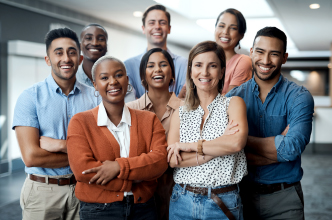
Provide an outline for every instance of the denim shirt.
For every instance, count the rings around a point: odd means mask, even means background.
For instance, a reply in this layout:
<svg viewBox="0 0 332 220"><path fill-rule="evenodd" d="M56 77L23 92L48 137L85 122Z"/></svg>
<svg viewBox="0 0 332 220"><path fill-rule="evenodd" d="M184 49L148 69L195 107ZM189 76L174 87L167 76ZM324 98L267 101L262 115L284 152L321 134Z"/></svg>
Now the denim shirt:
<svg viewBox="0 0 332 220"><path fill-rule="evenodd" d="M50 74L44 81L37 83L22 92L18 99L15 107L12 127L14 130L16 126L23 126L34 127L38 129L40 136L44 136L56 139L66 140L67 136L67 130L70 119L77 113L91 109L97 106L101 101L101 96L95 97L94 94L94 89L82 84L76 80L73 90L66 96ZM31 174L48 175L53 176L71 174L72 172L69 166L58 168L24 167L27 174Z"/></svg>
<svg viewBox="0 0 332 220"><path fill-rule="evenodd" d="M247 180L265 184L279 183L283 182L290 183L296 182L301 180L303 175L303 171L301 167L301 154L309 142L312 128L312 121L314 109L314 104L313 97L307 89L288 80L281 75L278 82L274 85L263 103L259 97L259 87L253 78L240 86L233 89L226 95L227 97L238 96L244 99L247 109L247 117L249 129L249 136L259 137L263 138L270 137L275 137L274 141L277 153L278 163L262 166L256 166L249 169L249 174ZM285 136L281 134L287 126L289 125L289 131Z"/></svg>

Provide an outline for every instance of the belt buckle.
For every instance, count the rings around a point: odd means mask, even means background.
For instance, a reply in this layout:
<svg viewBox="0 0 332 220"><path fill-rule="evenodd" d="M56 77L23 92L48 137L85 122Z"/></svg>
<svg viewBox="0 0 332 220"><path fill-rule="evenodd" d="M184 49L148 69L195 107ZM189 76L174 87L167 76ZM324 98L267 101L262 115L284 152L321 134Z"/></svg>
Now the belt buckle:
<svg viewBox="0 0 332 220"><path fill-rule="evenodd" d="M57 181L59 186L61 186L68 185L68 184L60 184L60 181L63 180L69 179L69 184L70 185L71 184L71 180L68 178L58 178L57 180L59 181Z"/></svg>

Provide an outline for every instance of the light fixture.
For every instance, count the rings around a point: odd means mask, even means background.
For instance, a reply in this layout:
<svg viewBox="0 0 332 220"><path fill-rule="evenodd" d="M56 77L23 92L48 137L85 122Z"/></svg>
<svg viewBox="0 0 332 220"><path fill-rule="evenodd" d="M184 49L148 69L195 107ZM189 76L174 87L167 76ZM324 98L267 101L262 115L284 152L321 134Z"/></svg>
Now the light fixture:
<svg viewBox="0 0 332 220"><path fill-rule="evenodd" d="M311 9L316 9L320 8L320 5L316 3L312 4L308 7Z"/></svg>
<svg viewBox="0 0 332 220"><path fill-rule="evenodd" d="M143 13L140 11L134 11L133 14L133 16L138 17L142 17Z"/></svg>

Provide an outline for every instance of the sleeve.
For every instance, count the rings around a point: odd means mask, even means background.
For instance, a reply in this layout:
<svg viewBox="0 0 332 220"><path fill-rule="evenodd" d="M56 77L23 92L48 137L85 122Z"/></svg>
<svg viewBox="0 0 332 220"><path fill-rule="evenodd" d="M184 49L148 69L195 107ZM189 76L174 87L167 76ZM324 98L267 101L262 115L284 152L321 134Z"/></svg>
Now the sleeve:
<svg viewBox="0 0 332 220"><path fill-rule="evenodd" d="M306 90L295 97L295 99L291 101L290 106L288 123L290 127L288 132L285 136L283 135L277 135L275 138L275 144L277 152L277 157L279 162L284 162L293 161L300 157L306 146L309 142L312 129L312 121L314 110L314 102L313 98L310 93Z"/></svg>
<svg viewBox="0 0 332 220"><path fill-rule="evenodd" d="M30 89L23 91L23 92L19 97L16 103L16 105L14 111L14 116L13 120L12 129L14 130L16 126L23 126L34 127L38 129L39 129L39 124L37 112L36 104L34 96L34 93L32 89Z"/></svg>
<svg viewBox="0 0 332 220"><path fill-rule="evenodd" d="M96 160L92 150L85 134L84 126L87 126L86 123L81 123L77 114L71 120L68 127L67 150L69 161L70 166L76 178L79 182L89 183L90 179L95 175L94 173L88 174L82 174L83 171L89 169L103 165L101 161ZM115 178L107 184L103 186L94 184L96 187L111 191L130 191L132 183L131 181Z"/></svg>
<svg viewBox="0 0 332 220"><path fill-rule="evenodd" d="M229 85L239 86L250 79L252 76L252 66L251 59L247 56L241 56L237 64L234 68L234 72L230 82Z"/></svg>
<svg viewBox="0 0 332 220"><path fill-rule="evenodd" d="M167 159L167 154L166 150L167 146L165 131L161 123L158 118L154 114L151 142L150 146L147 146L147 149L150 149L150 152L141 154L141 155L135 157L125 158L117 158L116 160L120 165L121 169L118 178L122 179L135 180L145 180L147 181L155 179L161 176L165 172L168 167Z"/></svg>
<svg viewBox="0 0 332 220"><path fill-rule="evenodd" d="M176 75L176 79L175 80L177 81L175 91L177 97L182 88L185 83L186 79L188 60L182 57L178 57L181 58L175 63L177 63L179 67L177 68L175 67L178 72Z"/></svg>

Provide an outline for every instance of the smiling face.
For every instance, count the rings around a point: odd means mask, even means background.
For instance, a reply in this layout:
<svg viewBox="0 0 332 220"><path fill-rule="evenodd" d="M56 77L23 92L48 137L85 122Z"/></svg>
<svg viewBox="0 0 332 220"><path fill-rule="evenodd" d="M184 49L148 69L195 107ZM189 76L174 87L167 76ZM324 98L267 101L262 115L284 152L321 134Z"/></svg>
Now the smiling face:
<svg viewBox="0 0 332 220"><path fill-rule="evenodd" d="M191 69L191 77L193 81L196 86L198 94L202 92L214 93L218 94L218 86L219 80L221 80L224 73L225 68L221 68L221 64L219 59L215 52L212 51L199 54L193 59Z"/></svg>
<svg viewBox="0 0 332 220"><path fill-rule="evenodd" d="M279 79L281 66L283 64L287 61L288 54L284 53L283 44L282 40L273 37L260 36L256 38L253 48L250 49L250 56L252 60L253 69L255 74L255 80L266 81L277 80Z"/></svg>
<svg viewBox="0 0 332 220"><path fill-rule="evenodd" d="M170 32L171 26L168 24L168 20L166 15L164 11L158 10L153 10L148 13L148 14L145 21L145 25L143 26L142 27L143 32L146 36L148 43L148 49L152 48L157 47L165 49L166 45L167 36Z"/></svg>
<svg viewBox="0 0 332 220"><path fill-rule="evenodd" d="M99 64L96 68L95 73L95 80L93 83L95 88L101 96L103 100L104 105L111 104L117 104L119 103L124 104L124 98L126 94L128 85L128 78L126 74L126 71L123 65L117 61L106 59Z"/></svg>
<svg viewBox="0 0 332 220"><path fill-rule="evenodd" d="M238 30L238 25L237 20L235 15L226 12L220 16L219 20L215 29L215 40L219 46L220 45L225 50L234 50L235 47L239 41L243 38L243 34L240 34Z"/></svg>
<svg viewBox="0 0 332 220"><path fill-rule="evenodd" d="M47 51L48 55L44 58L48 66L51 66L52 70L52 75L56 82L60 80L75 80L75 75L77 71L79 65L82 60L82 58L79 53L79 49L75 41L69 38L58 38L53 40Z"/></svg>
<svg viewBox="0 0 332 220"><path fill-rule="evenodd" d="M81 34L81 45L82 51L84 58L90 60L94 62L106 54L107 50L107 35L103 29L97 26L88 26Z"/></svg>
<svg viewBox="0 0 332 220"><path fill-rule="evenodd" d="M165 89L168 91L169 84L172 77L172 72L171 67L166 57L160 52L156 52L152 54L151 54L148 61L146 68L146 81L148 85L148 89L155 88L161 89Z"/></svg>

